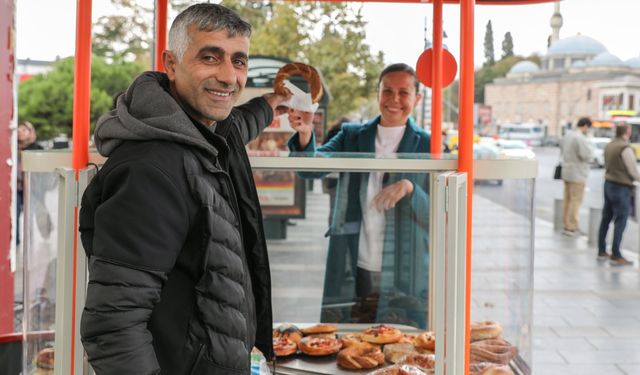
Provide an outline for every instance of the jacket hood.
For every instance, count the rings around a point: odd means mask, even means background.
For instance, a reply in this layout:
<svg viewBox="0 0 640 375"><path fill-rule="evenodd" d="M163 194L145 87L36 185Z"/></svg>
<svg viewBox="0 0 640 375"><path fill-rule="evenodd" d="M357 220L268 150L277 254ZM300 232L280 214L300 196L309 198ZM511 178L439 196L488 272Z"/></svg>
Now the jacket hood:
<svg viewBox="0 0 640 375"><path fill-rule="evenodd" d="M161 140L174 142L196 147L211 155L216 156L218 152L203 136L190 118L168 91L169 85L169 80L166 74L157 72L145 72L135 79L126 92L117 98L116 108L100 117L94 133L94 138L97 149L101 155L108 157L122 142L127 141Z"/></svg>

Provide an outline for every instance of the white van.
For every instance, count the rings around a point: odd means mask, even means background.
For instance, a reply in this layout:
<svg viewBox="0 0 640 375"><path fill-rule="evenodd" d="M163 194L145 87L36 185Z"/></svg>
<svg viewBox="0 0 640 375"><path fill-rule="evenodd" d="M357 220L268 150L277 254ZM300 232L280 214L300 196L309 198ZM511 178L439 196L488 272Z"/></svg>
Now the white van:
<svg viewBox="0 0 640 375"><path fill-rule="evenodd" d="M529 146L540 146L545 135L545 125L532 123L525 123L521 124L508 124L498 125L498 137L509 140L520 140L524 142Z"/></svg>

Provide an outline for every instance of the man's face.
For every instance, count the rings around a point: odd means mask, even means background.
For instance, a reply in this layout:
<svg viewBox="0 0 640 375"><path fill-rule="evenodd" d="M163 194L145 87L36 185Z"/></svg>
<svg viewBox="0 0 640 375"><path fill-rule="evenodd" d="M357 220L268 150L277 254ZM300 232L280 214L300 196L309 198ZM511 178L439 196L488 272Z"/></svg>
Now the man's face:
<svg viewBox="0 0 640 375"><path fill-rule="evenodd" d="M405 72L393 72L385 75L380 82L378 94L378 102L381 115L380 125L385 126L398 126L405 125L414 108L422 97L416 92L415 83L413 76Z"/></svg>
<svg viewBox="0 0 640 375"><path fill-rule="evenodd" d="M207 126L227 118L230 113L247 81L249 41L247 37L241 36L229 37L227 30L223 30L210 32L197 30L196 26L191 26L189 30L190 42L182 58L179 62L171 52L165 52L164 61L171 84L172 95L178 100L190 115Z"/></svg>

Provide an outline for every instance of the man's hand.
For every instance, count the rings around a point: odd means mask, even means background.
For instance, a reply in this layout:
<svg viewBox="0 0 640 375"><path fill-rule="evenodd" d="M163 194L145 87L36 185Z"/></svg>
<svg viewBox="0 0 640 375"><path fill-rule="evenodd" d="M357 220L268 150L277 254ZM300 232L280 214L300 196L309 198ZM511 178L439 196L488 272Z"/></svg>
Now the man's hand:
<svg viewBox="0 0 640 375"><path fill-rule="evenodd" d="M310 142L313 129L313 112L306 112L288 108L288 119L292 128L298 133L299 139L299 147L304 150Z"/></svg>
<svg viewBox="0 0 640 375"><path fill-rule="evenodd" d="M279 115L282 107L279 107L280 104L285 101L290 99L293 95L287 89L287 95L280 95L273 92L269 93L263 95L264 98L269 104L272 108L276 117Z"/></svg>
<svg viewBox="0 0 640 375"><path fill-rule="evenodd" d="M406 179L404 179L387 186L376 195L370 204L381 212L395 207L398 201L399 201L406 196L411 194L414 189L413 183Z"/></svg>

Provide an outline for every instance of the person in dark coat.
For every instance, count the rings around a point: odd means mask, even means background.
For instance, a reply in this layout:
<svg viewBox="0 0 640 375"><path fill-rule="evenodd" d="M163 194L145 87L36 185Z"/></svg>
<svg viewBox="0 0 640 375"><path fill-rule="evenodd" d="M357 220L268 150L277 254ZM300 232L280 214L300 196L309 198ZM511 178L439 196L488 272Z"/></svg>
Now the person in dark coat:
<svg viewBox="0 0 640 375"><path fill-rule="evenodd" d="M408 324L426 329L428 285L428 219L429 215L428 182L425 174L415 173L341 173L338 180L335 205L328 234L330 238L324 286L322 321L380 322ZM417 127L410 115L421 98L418 88L418 81L414 70L406 64L391 64L381 72L378 85L378 104L381 114L365 124L343 123L340 132L327 143L317 148L311 124L312 114L290 109L289 120L296 133L289 141L289 148L293 151L318 152L364 152L380 156L398 153L415 153L427 155L430 151L430 137L424 130ZM355 275L355 285L349 285L344 272L346 258L351 260L351 273ZM305 178L322 178L324 173L300 173Z"/></svg>
<svg viewBox="0 0 640 375"><path fill-rule="evenodd" d="M609 259L611 265L618 266L633 265L633 262L623 257L620 248L628 217L632 208L632 199L635 187L640 184L640 172L637 167L635 153L629 143L632 132L631 127L627 124L618 124L616 128L616 136L606 146L604 150L605 170L604 197L604 204L598 236L598 260L603 261ZM612 243L612 252L610 256L606 251L606 239L611 221L614 221L614 227Z"/></svg>
<svg viewBox="0 0 640 375"><path fill-rule="evenodd" d="M99 118L95 134L96 148L108 159L84 193L80 215L81 241L89 258L89 279L86 302L81 321L81 337L90 363L97 375L108 374L250 374L250 353L254 345L269 359L273 359L270 269L262 223L262 216L245 146L271 123L276 106L288 98L270 93L233 108L247 81L250 26L229 9L216 4L196 4L177 15L169 31L168 48L162 55L166 73L148 72L141 74L117 100L116 108Z"/></svg>

